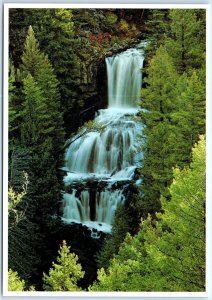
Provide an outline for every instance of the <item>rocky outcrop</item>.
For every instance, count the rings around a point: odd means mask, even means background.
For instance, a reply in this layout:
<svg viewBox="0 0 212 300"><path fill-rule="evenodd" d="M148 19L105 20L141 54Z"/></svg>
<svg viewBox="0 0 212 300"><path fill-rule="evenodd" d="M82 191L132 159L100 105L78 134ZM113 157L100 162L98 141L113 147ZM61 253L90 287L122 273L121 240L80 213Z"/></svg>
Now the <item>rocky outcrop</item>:
<svg viewBox="0 0 212 300"><path fill-rule="evenodd" d="M75 92L76 96L72 100L73 103L75 103L74 108L71 108L66 121L66 130L68 134L66 138L70 138L70 134L74 132L86 122L93 119L97 110L106 107L107 103L107 83L106 68L104 59L99 59L92 56L89 52L85 53L81 52L78 56L78 67L74 85L75 85Z"/></svg>

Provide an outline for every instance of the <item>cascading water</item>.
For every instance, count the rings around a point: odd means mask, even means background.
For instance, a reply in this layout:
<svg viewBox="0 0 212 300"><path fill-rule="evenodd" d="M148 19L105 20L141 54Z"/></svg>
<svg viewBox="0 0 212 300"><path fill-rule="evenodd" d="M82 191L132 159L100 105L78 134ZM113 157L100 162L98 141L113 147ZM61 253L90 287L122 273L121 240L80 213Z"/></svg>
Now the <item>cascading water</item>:
<svg viewBox="0 0 212 300"><path fill-rule="evenodd" d="M108 89L109 107L126 108L134 108L138 106L138 102L140 98L140 92L142 77L141 69L143 66L143 57L141 57L141 53L136 49L130 49L120 55L114 57L110 57L106 59L108 78Z"/></svg>
<svg viewBox="0 0 212 300"><path fill-rule="evenodd" d="M142 130L142 125L132 118L138 113L138 104L142 80L141 71L144 59L142 50L136 49L130 49L120 54L106 59L108 79L108 109L104 109L99 111L95 119L96 124L104 129L100 131L92 131L82 135L70 144L65 157L66 165L63 169L68 172L64 179L65 186L67 191L64 195L63 208L63 221L66 223L81 223L89 228L108 233L111 232L111 228L115 212L118 204L125 202L125 191L134 177L135 171L142 157L138 150L137 139Z"/></svg>

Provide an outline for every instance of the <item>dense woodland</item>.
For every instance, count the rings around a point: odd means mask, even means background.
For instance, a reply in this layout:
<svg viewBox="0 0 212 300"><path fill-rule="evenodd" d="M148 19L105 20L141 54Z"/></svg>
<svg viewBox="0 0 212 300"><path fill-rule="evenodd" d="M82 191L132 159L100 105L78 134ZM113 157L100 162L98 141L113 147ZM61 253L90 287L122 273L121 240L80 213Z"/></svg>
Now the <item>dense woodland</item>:
<svg viewBox="0 0 212 300"><path fill-rule="evenodd" d="M9 291L16 291L161 291L205 291L205 95L206 18L204 9L63 9L10 9L9 21L9 169ZM140 113L138 118L145 126L140 142L144 157L138 176L142 180L139 187L132 187L131 199L117 209L111 233L96 241L73 227L62 224L61 209L63 184L61 168L63 162L65 141L85 122L92 119L96 110L107 106L107 83L104 58L122 51L141 40L148 42L145 49L144 82L141 90Z"/></svg>

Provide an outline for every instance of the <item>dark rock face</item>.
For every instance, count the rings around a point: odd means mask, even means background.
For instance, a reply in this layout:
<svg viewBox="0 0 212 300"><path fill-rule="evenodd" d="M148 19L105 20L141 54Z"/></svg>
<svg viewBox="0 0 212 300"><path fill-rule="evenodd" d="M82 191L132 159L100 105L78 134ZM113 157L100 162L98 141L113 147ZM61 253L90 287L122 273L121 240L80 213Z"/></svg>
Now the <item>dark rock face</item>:
<svg viewBox="0 0 212 300"><path fill-rule="evenodd" d="M81 181L71 182L73 183L69 186L65 186L65 191L68 193L72 192L73 189L81 190L85 190L85 189L101 191L108 188L109 183L110 185L111 190L119 189L121 188L121 189L126 186L132 181L130 180L123 180L115 181L115 182L111 184L111 183L107 181L107 178L103 179L95 179L87 178L89 179L84 179Z"/></svg>
<svg viewBox="0 0 212 300"><path fill-rule="evenodd" d="M107 82L106 67L104 59L95 60L89 56L89 53L88 55L80 58L79 61L78 75L75 82L77 97L73 99L73 103L78 103L78 106L76 106L67 113L68 116L65 121L67 136L67 138L81 126L86 122L94 118L96 111L107 106Z"/></svg>
<svg viewBox="0 0 212 300"><path fill-rule="evenodd" d="M145 36L144 33L139 33L131 40L127 42L126 41L121 44L115 44L112 48L107 51L105 56L108 57L112 56L121 52L125 51L130 48L136 46L140 41L144 39Z"/></svg>

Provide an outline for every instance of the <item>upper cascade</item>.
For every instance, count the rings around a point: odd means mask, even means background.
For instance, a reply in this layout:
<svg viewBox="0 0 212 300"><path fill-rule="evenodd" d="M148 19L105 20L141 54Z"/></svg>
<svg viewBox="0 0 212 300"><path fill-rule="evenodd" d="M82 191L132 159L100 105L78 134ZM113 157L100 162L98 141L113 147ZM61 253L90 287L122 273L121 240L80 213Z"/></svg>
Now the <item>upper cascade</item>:
<svg viewBox="0 0 212 300"><path fill-rule="evenodd" d="M140 98L140 90L142 82L142 75L141 70L143 66L144 56L142 50L133 48L126 51L115 56L106 58L106 62L108 78L108 107L110 108L114 107L119 108L134 108L138 107L138 103Z"/></svg>

